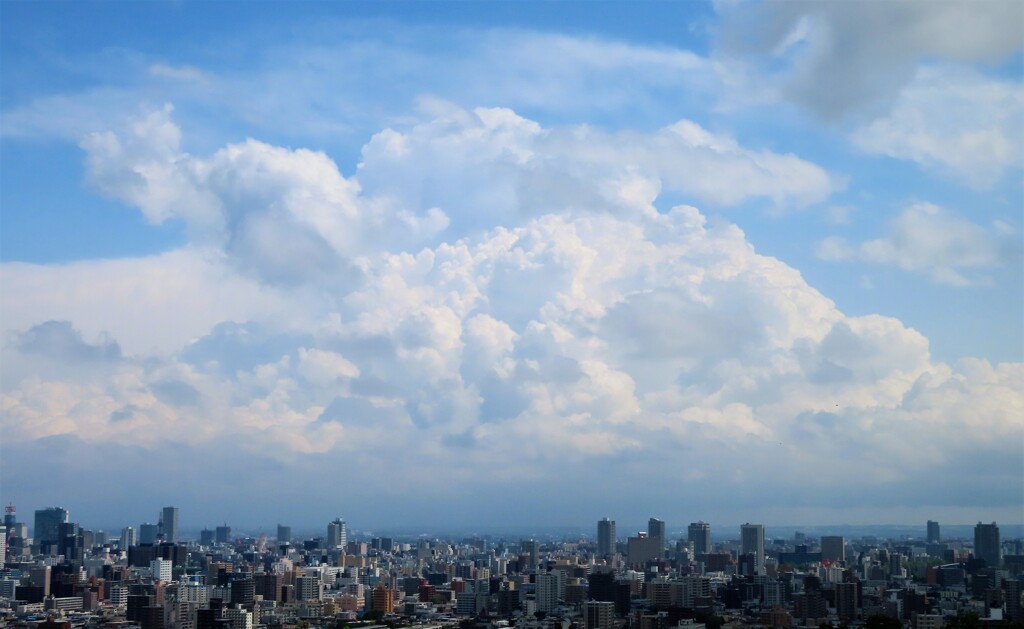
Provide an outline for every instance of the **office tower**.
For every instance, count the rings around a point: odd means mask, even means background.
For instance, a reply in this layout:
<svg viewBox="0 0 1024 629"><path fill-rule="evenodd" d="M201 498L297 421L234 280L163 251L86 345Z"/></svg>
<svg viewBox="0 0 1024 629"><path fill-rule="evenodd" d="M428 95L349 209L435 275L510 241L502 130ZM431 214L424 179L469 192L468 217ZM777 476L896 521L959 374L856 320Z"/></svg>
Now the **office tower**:
<svg viewBox="0 0 1024 629"><path fill-rule="evenodd" d="M597 530L597 555L603 557L615 554L616 548L616 522L607 518L598 521Z"/></svg>
<svg viewBox="0 0 1024 629"><path fill-rule="evenodd" d="M245 574L233 575L230 583L231 591L230 599L232 604L244 606L248 608L255 604L255 582L251 574Z"/></svg>
<svg viewBox="0 0 1024 629"><path fill-rule="evenodd" d="M179 509L176 507L165 507L162 509L161 522L161 531L165 541L174 543L178 541L179 528L178 527Z"/></svg>
<svg viewBox="0 0 1024 629"><path fill-rule="evenodd" d="M664 550L667 538L666 531L666 525L665 521L655 518L650 518L648 522L648 537L657 539L658 540L657 544L660 552Z"/></svg>
<svg viewBox="0 0 1024 629"><path fill-rule="evenodd" d="M627 537L627 562L630 567L639 570L644 570L647 562L659 560L662 555L662 546L659 544L660 538L648 536L646 533L641 531L635 536Z"/></svg>
<svg viewBox="0 0 1024 629"><path fill-rule="evenodd" d="M688 541L692 543L694 554L697 560L702 560L703 556L711 550L710 524L700 521L695 523L691 523L688 528Z"/></svg>
<svg viewBox="0 0 1024 629"><path fill-rule="evenodd" d="M754 555L754 568L757 575L764 575L764 560L765 556L764 529L763 525L745 523L741 528L741 554L747 554L749 553Z"/></svg>
<svg viewBox="0 0 1024 629"><path fill-rule="evenodd" d="M159 527L157 524L147 523L142 523L139 527L139 543L145 545L152 545L156 543L159 532Z"/></svg>
<svg viewBox="0 0 1024 629"><path fill-rule="evenodd" d="M559 573L553 572L545 572L537 575L536 588L536 595L537 611L542 612L549 612L557 607L559 599Z"/></svg>
<svg viewBox="0 0 1024 629"><path fill-rule="evenodd" d="M51 507L35 511L35 518L33 534L37 544L42 545L56 545L59 537L59 525L69 521L69 515L67 510L59 507Z"/></svg>
<svg viewBox="0 0 1024 629"><path fill-rule="evenodd" d="M929 520L927 523L927 534L926 541L929 543L938 543L940 540L940 526L938 522Z"/></svg>
<svg viewBox="0 0 1024 629"><path fill-rule="evenodd" d="M57 551L59 555L63 555L68 562L81 562L84 558L84 550L85 548L82 533L77 523L62 523L58 527Z"/></svg>
<svg viewBox="0 0 1024 629"><path fill-rule="evenodd" d="M323 584L317 576L307 575L305 576L296 577L295 582L295 596L297 600L321 600L323 596Z"/></svg>
<svg viewBox="0 0 1024 629"><path fill-rule="evenodd" d="M217 526L215 532L215 540L217 544L224 543L229 543L231 536L231 527L225 524L221 526Z"/></svg>
<svg viewBox="0 0 1024 629"><path fill-rule="evenodd" d="M291 526L289 526L278 524L277 527L277 540L279 544L284 543L290 543L292 538Z"/></svg>
<svg viewBox="0 0 1024 629"><path fill-rule="evenodd" d="M529 540L521 540L521 553L528 555L528 561L527 570L536 570L539 563L539 542L533 539Z"/></svg>
<svg viewBox="0 0 1024 629"><path fill-rule="evenodd" d="M998 527L995 522L988 524L983 524L980 522L975 526L974 537L974 556L985 561L988 567L997 568L1001 565L1001 554L1000 533Z"/></svg>
<svg viewBox="0 0 1024 629"><path fill-rule="evenodd" d="M388 588L381 582L373 589L371 597L372 610L380 610L387 614L394 612L395 600L394 591Z"/></svg>
<svg viewBox="0 0 1024 629"><path fill-rule="evenodd" d="M173 572L173 565L172 561L164 559L157 558L150 561L150 566L154 580L156 580L168 582L172 580Z"/></svg>
<svg viewBox="0 0 1024 629"><path fill-rule="evenodd" d="M1008 579L1003 582L1006 593L1006 619L1012 622L1019 622L1024 620L1024 605L1022 605L1022 581L1018 579Z"/></svg>
<svg viewBox="0 0 1024 629"><path fill-rule="evenodd" d="M0 526L0 563L3 563L6 557L8 548L7 547L8 534L6 525L2 525L4 526Z"/></svg>
<svg viewBox="0 0 1024 629"><path fill-rule="evenodd" d="M835 606L837 615L841 622L848 623L857 620L858 616L857 587L857 583L849 582L835 583Z"/></svg>
<svg viewBox="0 0 1024 629"><path fill-rule="evenodd" d="M201 529L200 538L200 544L204 546L212 546L215 542L215 532L207 528Z"/></svg>
<svg viewBox="0 0 1024 629"><path fill-rule="evenodd" d="M347 544L347 529L345 520L338 518L328 524L327 531L326 544L327 548L345 547Z"/></svg>
<svg viewBox="0 0 1024 629"><path fill-rule="evenodd" d="M823 560L836 561L845 561L845 541L843 536L821 536L821 552Z"/></svg>
<svg viewBox="0 0 1024 629"><path fill-rule="evenodd" d="M588 601L584 603L583 610L585 629L614 629L615 625L615 609L614 602L608 601Z"/></svg>
<svg viewBox="0 0 1024 629"><path fill-rule="evenodd" d="M137 545L138 541L135 529L130 526L122 528L119 547L123 550L127 550L129 547Z"/></svg>

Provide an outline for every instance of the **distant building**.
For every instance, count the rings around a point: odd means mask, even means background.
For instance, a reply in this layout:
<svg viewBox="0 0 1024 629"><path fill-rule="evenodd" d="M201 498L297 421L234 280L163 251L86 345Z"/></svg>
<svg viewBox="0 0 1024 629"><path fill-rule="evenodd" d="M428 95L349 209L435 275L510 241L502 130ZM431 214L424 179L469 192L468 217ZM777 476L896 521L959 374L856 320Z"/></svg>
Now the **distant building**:
<svg viewBox="0 0 1024 629"><path fill-rule="evenodd" d="M154 580L169 582L173 577L173 562L169 560L159 558L151 560L150 565L153 575Z"/></svg>
<svg viewBox="0 0 1024 629"><path fill-rule="evenodd" d="M746 523L741 526L741 554L752 554L754 557L754 565L756 574L761 575L765 574L765 566L764 562L765 556L764 527L760 524L752 524Z"/></svg>
<svg viewBox="0 0 1024 629"><path fill-rule="evenodd" d="M136 530L130 526L122 528L119 546L122 550L126 550L132 546L137 545L138 541Z"/></svg>
<svg viewBox="0 0 1024 629"><path fill-rule="evenodd" d="M1000 566L1001 562L1001 546L999 529L995 522L988 524L982 524L980 521L976 526L974 532L974 557L984 560L989 567L996 568Z"/></svg>
<svg viewBox="0 0 1024 629"><path fill-rule="evenodd" d="M277 541L280 543L290 543L292 539L292 530L290 526L278 524L277 527Z"/></svg>
<svg viewBox="0 0 1024 629"><path fill-rule="evenodd" d="M164 541L171 542L177 542L179 533L178 523L179 515L179 511L177 507L164 507L162 511L161 522L161 531L163 535Z"/></svg>
<svg viewBox="0 0 1024 629"><path fill-rule="evenodd" d="M849 624L858 619L858 584L851 582L835 583L835 602L836 612L841 622Z"/></svg>
<svg viewBox="0 0 1024 629"><path fill-rule="evenodd" d="M615 625L615 606L613 602L607 601L586 601L583 606L583 613L585 625L585 629L614 629Z"/></svg>
<svg viewBox="0 0 1024 629"><path fill-rule="evenodd" d="M615 554L616 550L616 521L604 518L597 523L597 556L603 557Z"/></svg>
<svg viewBox="0 0 1024 629"><path fill-rule="evenodd" d="M537 575L536 588L536 597L537 611L542 612L549 612L558 606L559 601L560 579L561 572L546 572Z"/></svg>
<svg viewBox="0 0 1024 629"><path fill-rule="evenodd" d="M927 543L939 543L941 539L940 532L940 526L938 522L929 520L927 523L927 530L926 539Z"/></svg>
<svg viewBox="0 0 1024 629"><path fill-rule="evenodd" d="M344 548L347 544L347 527L345 522L342 518L338 518L328 523L327 531L326 544L328 548L336 548L340 547Z"/></svg>
<svg viewBox="0 0 1024 629"><path fill-rule="evenodd" d="M648 522L648 537L659 539L659 547L662 551L664 550L667 538L667 529L665 521L651 517Z"/></svg>
<svg viewBox="0 0 1024 629"><path fill-rule="evenodd" d="M710 524L700 521L695 523L691 523L688 528L688 540L693 546L693 551L696 559L702 561L704 555L711 551Z"/></svg>
<svg viewBox="0 0 1024 629"><path fill-rule="evenodd" d="M221 544L225 544L230 542L231 538L231 527L225 524L221 526L217 526L215 532L215 537L216 543Z"/></svg>
<svg viewBox="0 0 1024 629"><path fill-rule="evenodd" d="M529 540L521 540L520 545L522 553L528 556L528 560L527 570L537 570L539 563L539 549L540 543L536 540L531 539Z"/></svg>
<svg viewBox="0 0 1024 629"><path fill-rule="evenodd" d="M821 556L822 560L835 561L845 561L845 540L843 536L821 536Z"/></svg>
<svg viewBox="0 0 1024 629"><path fill-rule="evenodd" d="M69 523L69 515L67 510L60 507L51 507L35 511L35 517L33 535L36 543L42 547L48 545L57 545L59 537L59 528L60 524Z"/></svg>
<svg viewBox="0 0 1024 629"><path fill-rule="evenodd" d="M639 532L637 536L627 538L627 561L630 566L636 568L642 568L647 562L660 559L662 555L662 551L661 538L648 536L645 532Z"/></svg>
<svg viewBox="0 0 1024 629"><path fill-rule="evenodd" d="M155 544L159 533L159 527L157 524L147 523L141 523L139 529L139 543L150 545Z"/></svg>
<svg viewBox="0 0 1024 629"><path fill-rule="evenodd" d="M372 609L382 611L385 613L393 613L395 604L394 591L388 588L383 583L379 583L374 589L372 593Z"/></svg>

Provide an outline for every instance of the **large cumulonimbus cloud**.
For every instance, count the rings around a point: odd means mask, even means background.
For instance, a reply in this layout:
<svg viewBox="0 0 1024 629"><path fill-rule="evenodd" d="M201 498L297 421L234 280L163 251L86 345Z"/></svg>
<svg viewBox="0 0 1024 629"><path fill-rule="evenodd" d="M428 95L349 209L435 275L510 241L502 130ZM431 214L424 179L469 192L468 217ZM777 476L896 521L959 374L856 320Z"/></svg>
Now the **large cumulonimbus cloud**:
<svg viewBox="0 0 1024 629"><path fill-rule="evenodd" d="M839 507L907 509L980 503L993 513L1009 513L1022 480L1012 465L984 470L985 489L977 490L962 463L984 451L991 461L1019 462L1024 369L969 359L952 366L931 361L926 338L891 317L846 315L787 264L757 253L738 228L687 205L656 209L662 189L721 206L761 197L780 207L820 200L842 183L818 167L795 157L748 149L686 121L647 135L612 134L588 128L545 128L504 109L466 111L445 105L409 128L383 130L368 142L358 169L347 178L326 154L248 140L200 157L183 153L169 109L142 116L129 128L83 139L91 181L102 191L137 207L153 222L179 218L189 225L189 247L141 260L86 262L54 268L20 264L1 267L5 286L17 286L21 299L3 301L7 338L2 413L9 468L51 441L65 447L143 447L155 463L175 466L168 452L208 458L219 446L262 464L247 472L263 487L309 498L331 491L342 475L352 494L386 493L402 500L449 498L457 485L461 508L483 499L501 482L526 515L605 499L608 486L647 506L677 494L707 508L727 509L703 494L710 486L760 512L776 497L829 514ZM229 502L238 485L212 483L207 490ZM401 481L443 472L444 482L404 485ZM202 467L182 466L175 473L197 480ZM838 495L845 483L861 488Z"/></svg>

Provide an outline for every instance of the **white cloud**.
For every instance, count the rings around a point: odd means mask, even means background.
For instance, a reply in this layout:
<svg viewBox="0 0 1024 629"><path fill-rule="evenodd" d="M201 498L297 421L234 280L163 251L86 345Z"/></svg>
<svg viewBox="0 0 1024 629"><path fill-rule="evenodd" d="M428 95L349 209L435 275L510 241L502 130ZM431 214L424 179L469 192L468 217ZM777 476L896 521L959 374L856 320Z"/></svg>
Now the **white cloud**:
<svg viewBox="0 0 1024 629"><path fill-rule="evenodd" d="M986 281L984 275L966 272L999 267L1020 259L1019 238L1000 223L986 229L956 214L932 204L920 203L909 207L889 222L888 232L884 237L863 242L854 247L841 237L829 237L818 244L817 254L820 259L833 261L858 259L877 264L892 265L908 271L928 274L936 282L962 286Z"/></svg>
<svg viewBox="0 0 1024 629"><path fill-rule="evenodd" d="M1020 168L1024 145L1024 88L1017 82L989 79L974 73L949 69L923 68L902 91L889 113L854 131L852 137L855 144L864 151L913 161L941 175L950 174L977 188L989 188L999 181L1008 170Z"/></svg>
<svg viewBox="0 0 1024 629"><path fill-rule="evenodd" d="M188 222L192 248L155 257L49 266L5 263L0 280L19 300L4 300L5 364L1 421L7 441L27 453L70 438L93 447L127 444L199 455L226 441L275 470L338 465L355 472L353 492L394 489L396 480L442 469L450 482L418 489L412 500L446 497L453 482L468 499L493 493L493 479L514 480L532 511L566 502L578 506L607 495L605 484L579 482L600 468L602 480L652 503L672 494L705 494L705 481L682 482L696 469L718 480L722 493L743 497L751 479L773 473L779 490L809 492L824 505L839 506L833 486L856 475L874 484L875 494L842 498L865 505L882 493L956 481L964 472L955 462L981 450L1010 461L1020 459L1021 367L975 362L952 366L932 362L926 338L891 317L848 317L784 262L757 253L736 225L711 222L690 205L658 213L651 205L662 186L701 194L689 177L719 176L745 194L792 200L827 193L829 177L795 158L750 150L688 121L650 134L611 134L588 128L548 129L500 108L466 111L435 103L435 118L374 136L356 176L346 178L325 154L252 141L230 145L205 158L185 154L167 110L139 120L129 132L96 135L86 142L94 182L157 221L179 216ZM908 209L883 245L858 248L891 261L943 259L950 268L988 264L971 230L939 210L924 206ZM332 488L336 476L310 473L301 491L315 497ZM812 185L780 188L771 178L810 171ZM434 207L451 221L419 231L403 219L430 221ZM68 356L110 356L104 367L68 360ZM986 430L973 430L976 407L985 409ZM969 238L935 244L952 227ZM1001 487L1016 487L1020 478L999 476ZM953 491L946 500L958 500L974 489ZM71 324L34 327L51 319Z"/></svg>

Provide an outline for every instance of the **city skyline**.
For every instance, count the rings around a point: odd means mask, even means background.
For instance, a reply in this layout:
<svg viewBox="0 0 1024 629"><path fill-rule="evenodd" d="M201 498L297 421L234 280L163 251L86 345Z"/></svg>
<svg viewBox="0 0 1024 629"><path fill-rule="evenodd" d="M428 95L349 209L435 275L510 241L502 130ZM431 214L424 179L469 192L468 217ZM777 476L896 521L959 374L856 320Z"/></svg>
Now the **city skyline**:
<svg viewBox="0 0 1024 629"><path fill-rule="evenodd" d="M158 536L166 504L180 508L180 531L217 525L274 527L285 514L298 527L343 516L349 526L542 530L616 519L620 537L648 529L622 516L653 513L678 531L691 521L837 524L1024 521L1024 55L1024 4L1017 2L614 2L74 3L13 1L2 3L0 101L0 477L4 499L25 508L65 504L79 522L128 522L143 540ZM104 482L95 497L82 486L93 474Z"/></svg>

